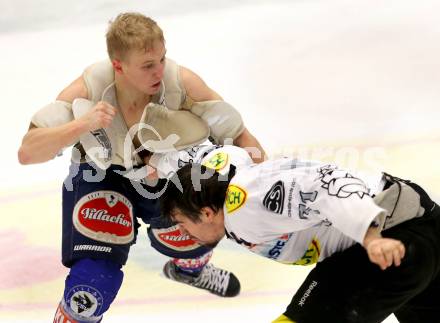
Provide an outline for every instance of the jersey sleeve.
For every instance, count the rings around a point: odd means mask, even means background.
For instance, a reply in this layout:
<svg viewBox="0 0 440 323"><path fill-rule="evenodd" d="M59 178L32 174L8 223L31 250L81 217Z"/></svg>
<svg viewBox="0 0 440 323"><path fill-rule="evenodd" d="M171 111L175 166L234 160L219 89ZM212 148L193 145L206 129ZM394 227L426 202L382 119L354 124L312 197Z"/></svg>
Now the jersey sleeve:
<svg viewBox="0 0 440 323"><path fill-rule="evenodd" d="M341 170L334 166L326 165L316 169L317 175L312 174L310 181L305 181L304 189L299 191L299 205L298 210L300 218L315 217L320 219L327 225L331 225L349 237L358 242L362 243L367 230L373 221L378 217L387 212L375 204L370 194L370 190L362 179L354 176L345 170Z"/></svg>

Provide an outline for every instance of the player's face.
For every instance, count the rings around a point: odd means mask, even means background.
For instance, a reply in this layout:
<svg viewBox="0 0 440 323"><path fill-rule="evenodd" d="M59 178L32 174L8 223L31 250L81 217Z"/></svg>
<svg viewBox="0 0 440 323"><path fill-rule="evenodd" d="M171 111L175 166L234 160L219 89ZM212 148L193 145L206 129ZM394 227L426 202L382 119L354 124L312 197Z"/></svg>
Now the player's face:
<svg viewBox="0 0 440 323"><path fill-rule="evenodd" d="M148 51L140 50L133 50L128 53L126 59L121 63L126 80L136 89L148 95L154 95L159 91L163 75L165 64L165 58L166 50L164 44L160 41L155 41L152 49Z"/></svg>
<svg viewBox="0 0 440 323"><path fill-rule="evenodd" d="M216 212L209 208L203 208L211 210L208 213L202 210L201 218L199 222L194 222L183 214L180 210L175 210L173 217L181 229L182 233L187 234L198 243L213 248L218 244L225 234L223 215L223 209Z"/></svg>

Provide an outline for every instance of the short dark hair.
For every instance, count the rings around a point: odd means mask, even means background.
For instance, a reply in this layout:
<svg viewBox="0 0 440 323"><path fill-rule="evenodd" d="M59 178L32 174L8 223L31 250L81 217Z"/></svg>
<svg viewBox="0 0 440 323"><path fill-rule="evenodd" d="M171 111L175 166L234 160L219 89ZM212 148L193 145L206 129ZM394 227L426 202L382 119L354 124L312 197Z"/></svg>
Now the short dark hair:
<svg viewBox="0 0 440 323"><path fill-rule="evenodd" d="M186 165L177 171L171 178L165 191L160 198L161 214L165 221L173 221L173 212L177 209L194 222L200 222L201 208L206 207L211 207L215 212L222 208L226 197L227 188L231 179L235 174L235 167L230 164L230 169L227 175L222 175L215 171L200 164L194 163ZM182 191L178 188L180 182Z"/></svg>

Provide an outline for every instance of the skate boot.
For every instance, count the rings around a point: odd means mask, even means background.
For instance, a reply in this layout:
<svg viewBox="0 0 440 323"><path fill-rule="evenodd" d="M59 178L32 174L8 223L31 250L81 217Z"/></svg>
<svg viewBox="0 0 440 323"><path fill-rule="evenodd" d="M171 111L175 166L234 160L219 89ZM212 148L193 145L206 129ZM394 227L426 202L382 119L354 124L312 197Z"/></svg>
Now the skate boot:
<svg viewBox="0 0 440 323"><path fill-rule="evenodd" d="M240 282L234 274L228 271L216 267L211 264L206 264L198 276L193 276L186 274L179 270L172 260L169 260L165 265L163 269L164 275L168 278L172 280L190 285L199 288L204 289L212 293L222 297L233 297L239 294L240 290Z"/></svg>

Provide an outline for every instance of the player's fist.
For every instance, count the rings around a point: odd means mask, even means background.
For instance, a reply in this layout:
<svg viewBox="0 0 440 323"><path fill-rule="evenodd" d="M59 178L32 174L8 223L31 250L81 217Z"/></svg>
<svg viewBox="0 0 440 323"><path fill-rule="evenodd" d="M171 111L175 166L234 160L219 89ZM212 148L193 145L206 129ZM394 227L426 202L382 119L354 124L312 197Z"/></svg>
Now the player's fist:
<svg viewBox="0 0 440 323"><path fill-rule="evenodd" d="M87 124L88 131L93 131L101 128L105 128L109 127L113 120L118 110L109 103L103 101L99 101L93 108L80 118Z"/></svg>
<svg viewBox="0 0 440 323"><path fill-rule="evenodd" d="M377 238L369 241L365 248L367 251L370 261L380 266L381 269L384 270L394 264L396 266L400 266L402 260L405 254L405 248L404 244L400 241L395 239L385 238Z"/></svg>

